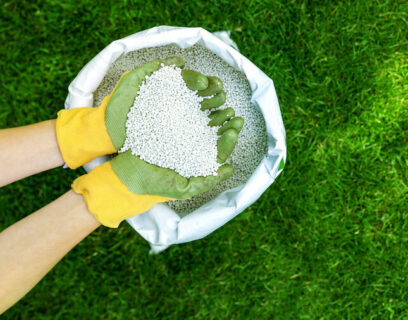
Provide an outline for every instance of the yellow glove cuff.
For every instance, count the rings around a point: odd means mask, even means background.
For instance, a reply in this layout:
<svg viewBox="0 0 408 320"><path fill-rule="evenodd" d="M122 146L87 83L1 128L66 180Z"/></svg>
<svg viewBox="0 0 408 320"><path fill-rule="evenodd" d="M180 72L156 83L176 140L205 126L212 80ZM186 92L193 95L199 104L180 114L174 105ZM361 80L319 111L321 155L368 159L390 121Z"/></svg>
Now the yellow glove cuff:
<svg viewBox="0 0 408 320"><path fill-rule="evenodd" d="M59 111L56 123L56 134L59 147L62 156L65 162L71 169L75 169L97 157L103 155L115 153L116 151L108 134L105 123L105 110L107 106L107 101L97 108L85 107ZM103 100L107 100L108 97Z"/></svg>
<svg viewBox="0 0 408 320"><path fill-rule="evenodd" d="M77 194L82 194L89 210L101 224L108 227L115 228L125 219L147 211L153 206L158 203L167 201L172 199L159 196L143 195L138 195L133 193L122 183L114 172L109 162L106 162L89 173L78 178L72 183L72 188Z"/></svg>
<svg viewBox="0 0 408 320"><path fill-rule="evenodd" d="M105 120L105 112L109 101L121 80L129 71L125 71L110 94L102 100L101 105L95 108L87 107L64 110L59 111L56 123L56 132L58 144L63 158L65 162L71 169L75 169L84 164L99 156L115 153L117 151L113 145L112 141L107 131Z"/></svg>

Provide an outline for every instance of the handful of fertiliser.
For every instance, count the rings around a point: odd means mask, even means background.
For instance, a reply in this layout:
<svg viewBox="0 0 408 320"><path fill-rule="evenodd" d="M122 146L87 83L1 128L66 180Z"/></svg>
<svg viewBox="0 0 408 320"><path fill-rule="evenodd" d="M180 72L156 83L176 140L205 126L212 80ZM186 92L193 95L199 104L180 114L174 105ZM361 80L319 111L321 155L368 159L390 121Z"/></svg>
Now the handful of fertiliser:
<svg viewBox="0 0 408 320"><path fill-rule="evenodd" d="M174 65L178 68L183 69L185 60L185 69L199 71L202 75L215 76L222 80L222 86L226 96L226 101L224 105L218 108L207 111L199 110L199 114L208 125L209 118L207 114L214 110L233 108L236 115L245 119L245 124L240 132L238 141L232 153L227 159L227 163L233 166L234 172L226 181L219 183L210 191L194 196L188 200L168 202L169 207L176 212L182 214L190 213L225 191L245 184L261 162L268 150L267 132L264 118L259 110L252 102L252 90L245 74L232 67L221 58L203 46L197 44L187 48L181 48L176 45L169 45L136 50L123 55L111 64L102 82L94 93L94 106L100 105L104 98L110 94L115 86L120 87L119 80L126 70L133 70L125 75L134 74L134 80L130 81L122 77L128 83L132 82L132 88L127 90L129 96L128 100L123 98L112 110L108 107L106 120L108 125L107 129L117 150L123 149L125 141L131 139L131 134L127 134L126 123L128 119L128 113L136 101L142 82L146 82L145 75L151 76L160 69L160 64L146 71L146 63L153 65L152 59L169 66ZM173 116L173 120L165 119L166 123L172 122L170 127L177 125L179 120L178 114L172 114L167 110L159 115L163 117ZM183 157L192 160L197 160L197 156L184 153ZM153 153L156 158L161 157L168 159L168 154ZM148 142L146 138L141 138L133 144ZM232 117L224 126L230 122L242 122L242 118L235 121ZM149 109L144 117L149 117L154 110ZM150 147L157 147L156 141L150 141ZM132 156L132 147L121 155L128 153ZM188 143L192 138L187 136L183 141ZM138 72L139 67L148 73ZM210 157L208 150L199 154L206 154ZM209 144L216 149L216 142ZM182 57L182 62L178 59L169 57ZM214 126L214 132L220 129ZM214 140L220 137L214 134ZM160 141L165 138L162 134ZM186 130L179 134L186 134ZM115 93L111 99L115 99ZM143 119L142 124L147 122ZM209 127L199 125L203 128ZM173 174L176 171L170 170Z"/></svg>
<svg viewBox="0 0 408 320"><path fill-rule="evenodd" d="M206 76L194 70L183 70L184 60L179 57L172 57L166 59L159 69L146 77L140 85L134 102L127 114L126 125L126 139L119 153L123 153L130 150L131 154L153 165L173 170L185 178L196 177L215 176L221 164L225 162L234 149L244 122L243 118L235 117L235 111L231 108L219 109L226 102L226 94L223 90L223 84L219 78L212 76ZM121 86L126 85L126 76L120 82ZM154 61L138 68L149 67ZM134 90L130 82L129 88Z"/></svg>

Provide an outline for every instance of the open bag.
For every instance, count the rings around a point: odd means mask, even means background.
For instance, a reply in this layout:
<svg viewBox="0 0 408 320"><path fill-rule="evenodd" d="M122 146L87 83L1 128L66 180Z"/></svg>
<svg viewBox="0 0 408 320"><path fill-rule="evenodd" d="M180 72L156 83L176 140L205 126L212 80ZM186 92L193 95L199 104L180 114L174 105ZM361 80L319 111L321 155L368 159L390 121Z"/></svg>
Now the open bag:
<svg viewBox="0 0 408 320"><path fill-rule="evenodd" d="M212 34L201 28L191 28L160 26L137 33L113 42L104 49L87 64L83 68L69 86L69 93L65 102L65 109L93 106L93 94L103 79L110 65L120 56L139 49L175 44L182 48L187 48L197 43L209 49L233 67L246 75L252 91L252 104L260 110L265 120L268 139L268 150L261 162L246 183L232 189L224 191L215 198L186 216L181 217L165 204L160 203L144 213L126 220L140 235L150 243L152 253L160 252L173 244L188 242L202 238L209 234L226 223L244 210L259 198L262 194L273 182L283 169L286 157L285 131L274 86L272 80L250 61L240 54L236 45L231 39L228 32L217 32ZM83 167L88 172L105 161L109 158L104 156L95 159Z"/></svg>

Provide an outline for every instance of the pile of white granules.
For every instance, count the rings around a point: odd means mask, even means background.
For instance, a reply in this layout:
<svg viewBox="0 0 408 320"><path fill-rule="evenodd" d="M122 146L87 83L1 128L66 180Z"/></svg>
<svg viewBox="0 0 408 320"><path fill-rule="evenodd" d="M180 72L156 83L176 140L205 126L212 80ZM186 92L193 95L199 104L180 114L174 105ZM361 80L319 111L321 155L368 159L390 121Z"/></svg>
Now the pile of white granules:
<svg viewBox="0 0 408 320"><path fill-rule="evenodd" d="M150 163L165 168L172 169L186 178L212 175L216 175L219 165L217 161L217 142L218 138L217 131L219 127L212 127L208 126L210 111L200 111L202 98L188 88L181 75L181 69L169 66L162 66L162 68L155 72L143 82L133 105L130 110L126 124L126 140L119 153L131 149L133 154Z"/></svg>
<svg viewBox="0 0 408 320"><path fill-rule="evenodd" d="M234 173L232 177L220 184L210 191L187 200L169 201L168 205L174 210L182 215L193 211L222 192L245 183L261 161L267 150L267 138L264 119L261 113L251 104L251 90L244 74L236 70L209 50L199 45L195 45L186 49L182 49L175 45L166 46L137 50L119 58L112 64L102 82L94 94L94 106L99 105L103 98L111 92L122 74L156 58L166 58L172 56L182 56L186 62L185 69L197 70L207 76L218 76L222 81L227 98L226 102L220 109L231 107L235 110L235 115L244 118L245 124L239 136L237 145L227 162L233 165ZM161 154L157 154L158 159Z"/></svg>

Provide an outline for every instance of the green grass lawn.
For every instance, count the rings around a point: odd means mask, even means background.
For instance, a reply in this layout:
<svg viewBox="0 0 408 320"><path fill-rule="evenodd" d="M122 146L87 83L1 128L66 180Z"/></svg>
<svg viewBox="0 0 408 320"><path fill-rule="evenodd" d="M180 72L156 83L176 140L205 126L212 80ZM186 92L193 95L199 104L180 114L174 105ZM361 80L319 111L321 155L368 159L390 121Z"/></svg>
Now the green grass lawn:
<svg viewBox="0 0 408 320"><path fill-rule="evenodd" d="M124 222L117 231L101 227L73 250L23 299L3 315L4 319L408 319L408 203L407 196L408 64L408 5L406 1L268 1L174 1L99 1L5 1L0 3L0 128L20 126L56 117L57 111L63 107L68 85L82 67L111 41L157 25L201 26L211 31L230 30L241 51L274 80L287 132L288 160L284 172L258 201L238 217L203 240L172 247L157 256L148 255L149 245ZM0 226L1 230L45 205L68 190L73 179L85 171L57 168L0 189Z"/></svg>

